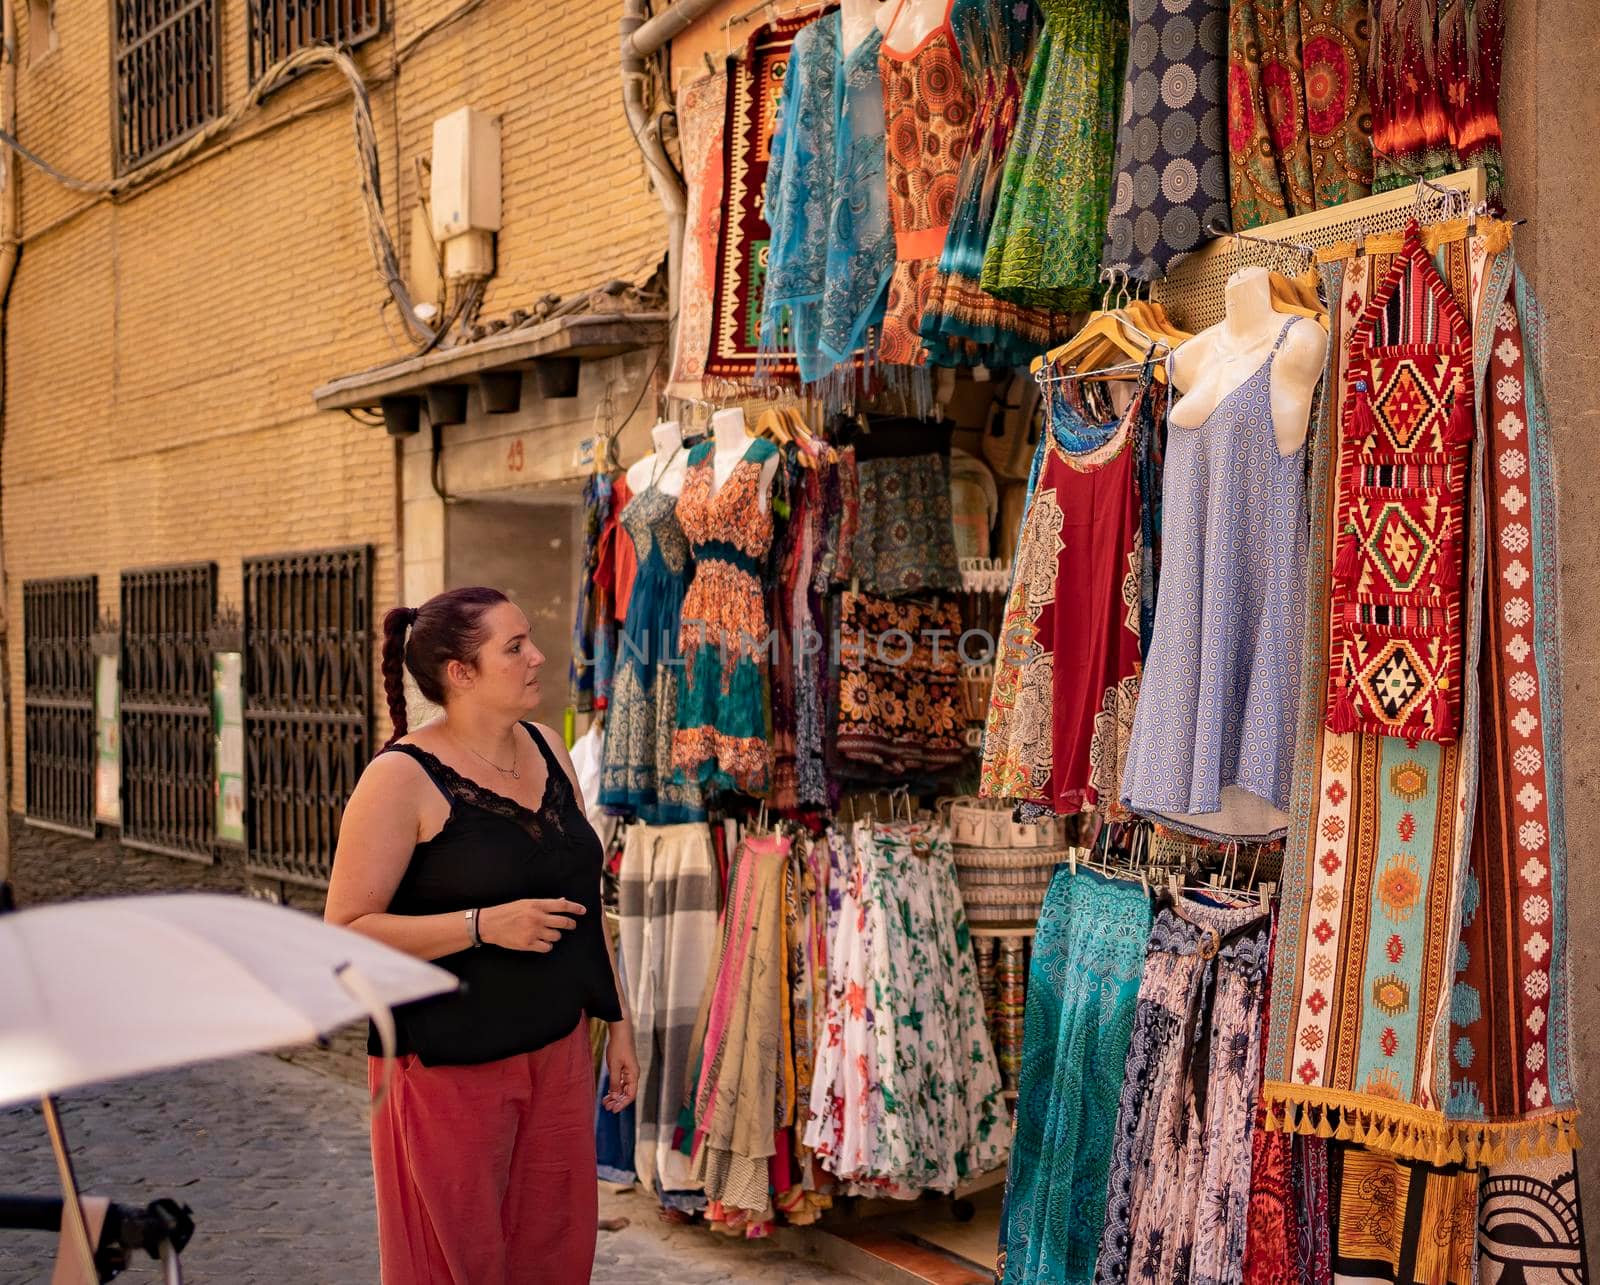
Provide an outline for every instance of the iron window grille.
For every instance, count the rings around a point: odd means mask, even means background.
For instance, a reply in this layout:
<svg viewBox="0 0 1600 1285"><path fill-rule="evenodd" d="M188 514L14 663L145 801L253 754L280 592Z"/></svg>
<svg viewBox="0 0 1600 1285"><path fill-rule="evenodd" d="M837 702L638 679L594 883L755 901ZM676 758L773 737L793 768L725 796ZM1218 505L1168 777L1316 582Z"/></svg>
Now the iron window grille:
<svg viewBox="0 0 1600 1285"><path fill-rule="evenodd" d="M249 0L250 81L254 85L271 66L303 48L321 44L352 48L379 34L384 24L383 0Z"/></svg>
<svg viewBox="0 0 1600 1285"><path fill-rule="evenodd" d="M118 173L125 172L149 161L183 141L220 113L222 100L218 0L113 0L113 109Z"/></svg>
<svg viewBox="0 0 1600 1285"><path fill-rule="evenodd" d="M95 729L93 636L97 623L97 580L96 576L24 581L25 769L26 783L25 814L29 822L88 835L95 833L94 806Z"/></svg>
<svg viewBox="0 0 1600 1285"><path fill-rule="evenodd" d="M217 611L217 564L206 562L123 571L121 575L121 728L123 775L122 842L127 846L210 862L214 857L214 757L211 634Z"/></svg>
<svg viewBox="0 0 1600 1285"><path fill-rule="evenodd" d="M372 552L368 545L245 558L244 562L243 658L247 852L247 866L253 873L311 886L325 886L330 873L342 812L371 753L373 670Z"/></svg>

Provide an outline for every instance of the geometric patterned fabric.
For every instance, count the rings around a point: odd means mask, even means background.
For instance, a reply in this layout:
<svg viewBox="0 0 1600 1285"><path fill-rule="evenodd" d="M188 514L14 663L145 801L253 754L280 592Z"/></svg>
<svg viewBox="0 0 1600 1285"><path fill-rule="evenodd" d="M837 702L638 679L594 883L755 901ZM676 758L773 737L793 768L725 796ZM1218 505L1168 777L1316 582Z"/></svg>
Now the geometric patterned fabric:
<svg viewBox="0 0 1600 1285"><path fill-rule="evenodd" d="M1360 487L1397 492L1436 486L1436 473L1467 475L1445 436L1453 415L1404 416L1385 398L1371 398L1374 357L1417 357L1435 397L1457 385L1437 378L1439 339L1456 316L1471 315L1482 345L1464 350L1475 371L1486 365L1488 337L1482 324L1486 283L1509 273L1509 235L1480 219L1475 236L1463 225L1430 230L1439 272L1422 271L1417 237L1405 236L1398 254L1384 246L1323 264L1331 324L1328 390L1312 439L1307 624L1291 811L1274 957L1264 1095L1266 1128L1346 1142L1435 1165L1480 1164L1491 1127L1451 1118L1447 1110L1451 995L1478 761L1477 664L1420 675L1465 684L1459 735L1449 740L1328 727L1327 696L1355 678L1342 662L1378 633L1334 622L1337 611L1374 613L1378 564L1370 540L1347 531ZM1464 487L1401 495L1394 503L1428 539L1454 538L1472 583L1484 564L1480 522L1465 507ZM1441 613L1440 598L1462 597L1459 583L1447 594L1434 585L1422 600L1391 591L1392 624L1419 662L1441 638L1422 633L1419 623ZM1414 533L1390 515L1385 555L1398 580L1412 573ZM1450 603L1465 623L1448 640L1451 652L1477 637L1479 605ZM1407 392L1395 406L1423 401L1418 385L1401 378L1393 387ZM1427 285L1445 281L1456 306L1444 309ZM1394 444L1432 437L1436 450L1406 453ZM1436 685L1421 704L1425 719L1434 714ZM1385 505L1370 505L1362 519L1374 525ZM1407 702L1406 687L1390 675L1398 701ZM1469 431L1475 424L1470 399L1462 399ZM1391 337L1414 339L1397 355ZM1421 576L1437 579L1432 561Z"/></svg>
<svg viewBox="0 0 1600 1285"><path fill-rule="evenodd" d="M1328 729L1337 732L1361 731L1449 743L1460 724L1464 531L1474 414L1471 330L1423 246L1414 222L1385 279L1373 293L1351 334L1336 493L1339 516L1329 642Z"/></svg>

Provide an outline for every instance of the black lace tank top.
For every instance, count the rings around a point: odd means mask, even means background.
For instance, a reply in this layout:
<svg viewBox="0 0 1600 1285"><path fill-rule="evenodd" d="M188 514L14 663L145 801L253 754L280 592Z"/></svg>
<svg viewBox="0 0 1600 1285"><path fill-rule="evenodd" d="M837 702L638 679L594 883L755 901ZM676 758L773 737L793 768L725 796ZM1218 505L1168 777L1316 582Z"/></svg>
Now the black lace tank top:
<svg viewBox="0 0 1600 1285"><path fill-rule="evenodd" d="M415 1054L426 1065L479 1064L538 1049L570 1034L583 1014L606 1021L620 1020L621 1012L606 948L600 898L603 846L582 811L568 775L534 726L524 724L547 764L547 784L537 812L468 779L419 746L398 743L385 752L406 754L419 763L450 803L450 814L439 834L417 846L388 908L389 913L415 915L455 912L526 898L565 898L583 904L587 911L547 954L512 950L486 944L434 960L462 980L463 990L396 1008L397 1054ZM369 1033L368 1053L382 1053L375 1031Z"/></svg>

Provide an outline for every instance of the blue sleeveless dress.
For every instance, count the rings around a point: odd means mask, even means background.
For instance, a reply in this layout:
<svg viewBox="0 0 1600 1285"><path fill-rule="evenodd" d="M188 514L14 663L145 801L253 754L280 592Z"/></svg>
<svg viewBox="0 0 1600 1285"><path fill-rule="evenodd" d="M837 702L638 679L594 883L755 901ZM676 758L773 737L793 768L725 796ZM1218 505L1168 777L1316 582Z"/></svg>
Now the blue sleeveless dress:
<svg viewBox="0 0 1600 1285"><path fill-rule="evenodd" d="M1305 574L1307 535L1303 445L1287 458L1278 452L1271 406L1271 378L1276 356L1295 318L1290 318L1260 367L1217 405L1196 430L1169 426L1162 495L1163 553L1155 618L1122 786L1123 805L1207 834L1259 838L1280 828L1288 806L1306 605ZM1231 797L1224 815L1225 790L1255 797Z"/></svg>

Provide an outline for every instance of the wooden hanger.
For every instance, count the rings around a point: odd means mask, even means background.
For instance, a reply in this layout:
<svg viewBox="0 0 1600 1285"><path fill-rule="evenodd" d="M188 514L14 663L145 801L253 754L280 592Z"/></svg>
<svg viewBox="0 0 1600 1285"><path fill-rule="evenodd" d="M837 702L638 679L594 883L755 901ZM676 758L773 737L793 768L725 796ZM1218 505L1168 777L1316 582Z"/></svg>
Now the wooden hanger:
<svg viewBox="0 0 1600 1285"><path fill-rule="evenodd" d="M1122 277L1121 294L1114 307L1111 295L1117 284L1110 276L1101 311L1092 314L1076 334L1032 363L1035 376L1044 365L1075 370L1081 378L1116 378L1142 370L1145 360L1178 346L1192 336L1174 325L1161 305L1129 295L1127 277ZM1163 362L1153 371L1158 382L1167 381ZM1131 368L1123 364L1131 359L1135 363Z"/></svg>
<svg viewBox="0 0 1600 1285"><path fill-rule="evenodd" d="M1315 271L1309 269L1292 279L1273 268L1269 273L1272 310L1283 315L1307 317L1317 321L1326 330L1329 326L1328 314L1320 299Z"/></svg>

